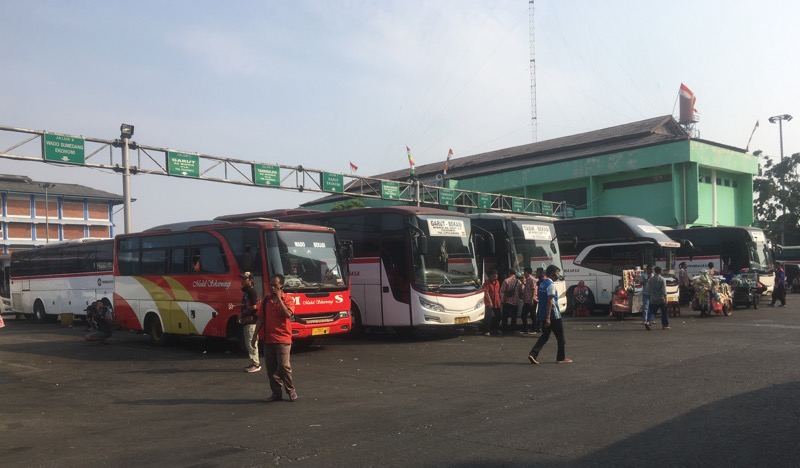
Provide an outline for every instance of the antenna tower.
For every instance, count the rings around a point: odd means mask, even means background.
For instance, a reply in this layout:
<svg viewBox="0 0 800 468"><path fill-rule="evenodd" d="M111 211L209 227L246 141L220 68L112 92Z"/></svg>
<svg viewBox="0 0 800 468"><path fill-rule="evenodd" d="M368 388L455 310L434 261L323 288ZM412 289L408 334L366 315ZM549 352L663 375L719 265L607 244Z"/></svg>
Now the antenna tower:
<svg viewBox="0 0 800 468"><path fill-rule="evenodd" d="M529 21L530 43L530 52L531 96L532 124L532 141L537 142L537 114L536 91L536 78L535 55L535 43L534 20L534 0L529 0Z"/></svg>

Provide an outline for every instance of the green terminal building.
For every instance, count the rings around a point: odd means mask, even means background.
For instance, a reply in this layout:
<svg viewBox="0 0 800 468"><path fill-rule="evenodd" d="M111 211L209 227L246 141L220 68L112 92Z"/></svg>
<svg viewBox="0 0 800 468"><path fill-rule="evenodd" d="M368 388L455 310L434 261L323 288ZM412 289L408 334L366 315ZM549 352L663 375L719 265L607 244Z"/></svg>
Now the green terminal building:
<svg viewBox="0 0 800 468"><path fill-rule="evenodd" d="M753 177L758 174L759 159L739 148L691 137L673 117L668 115L580 134L453 159L449 163L446 179L442 177L444 162L417 166L416 175L424 185L441 185L448 188L500 194L553 201L566 201L567 207L563 212L568 218L607 215L627 215L641 217L658 226L680 227L725 225L748 226L753 224ZM304 208L326 210L350 198L346 193L327 197L304 204ZM373 176L378 179L404 181L410 178L409 168ZM366 206L379 206L397 203L379 199L361 199Z"/></svg>

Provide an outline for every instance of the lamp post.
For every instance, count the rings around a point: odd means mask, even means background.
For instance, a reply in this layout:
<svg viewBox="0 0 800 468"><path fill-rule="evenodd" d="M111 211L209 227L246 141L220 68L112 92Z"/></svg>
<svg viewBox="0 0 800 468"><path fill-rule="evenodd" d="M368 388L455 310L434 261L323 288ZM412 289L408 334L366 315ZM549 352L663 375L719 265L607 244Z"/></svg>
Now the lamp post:
<svg viewBox="0 0 800 468"><path fill-rule="evenodd" d="M769 123L778 123L779 127L780 151L780 161L783 162L784 156L783 146L782 129L782 122L787 120L787 122L791 121L793 117L788 114L784 114L780 115L769 117ZM785 242L785 228L781 228L781 244L783 245ZM781 184L781 196L785 189L785 177L782 177ZM784 202L783 214L786 215L786 207ZM781 197L781 202L783 202L783 195Z"/></svg>
<svg viewBox="0 0 800 468"><path fill-rule="evenodd" d="M120 128L122 144L123 181L124 213L124 231L126 234L131 232L131 206L130 183L130 176L131 176L129 160L129 141L134 132L134 126L129 124L121 124Z"/></svg>
<svg viewBox="0 0 800 468"><path fill-rule="evenodd" d="M46 229L46 243L49 243L49 205L48 190L56 186L56 184L50 183L42 183L38 185L45 190L45 207Z"/></svg>

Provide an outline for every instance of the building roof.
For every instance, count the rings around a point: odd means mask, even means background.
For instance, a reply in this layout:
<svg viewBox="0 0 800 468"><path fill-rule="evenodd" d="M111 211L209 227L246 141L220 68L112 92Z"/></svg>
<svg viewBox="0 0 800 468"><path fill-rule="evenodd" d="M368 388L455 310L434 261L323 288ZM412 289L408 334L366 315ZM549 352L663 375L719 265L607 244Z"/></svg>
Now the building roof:
<svg viewBox="0 0 800 468"><path fill-rule="evenodd" d="M60 196L71 199L98 199L112 201L115 205L123 203L123 196L107 192L76 184L62 183L55 183L40 181L36 181L26 176L0 174L0 192L31 194L45 194L45 188L41 185L48 184L53 184L47 188L47 194L51 196Z"/></svg>

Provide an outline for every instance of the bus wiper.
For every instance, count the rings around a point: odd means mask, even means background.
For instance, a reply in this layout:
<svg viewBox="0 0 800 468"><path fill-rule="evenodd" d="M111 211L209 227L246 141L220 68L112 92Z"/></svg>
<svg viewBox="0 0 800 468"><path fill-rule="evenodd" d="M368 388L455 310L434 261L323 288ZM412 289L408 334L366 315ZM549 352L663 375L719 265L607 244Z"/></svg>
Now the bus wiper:
<svg viewBox="0 0 800 468"><path fill-rule="evenodd" d="M452 282L449 279L447 275L443 275L443 279L439 286L440 287L444 285L445 284L451 284L452 286Z"/></svg>

